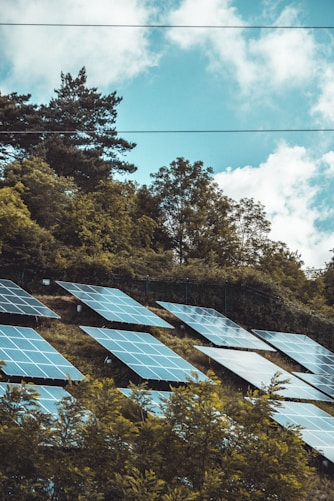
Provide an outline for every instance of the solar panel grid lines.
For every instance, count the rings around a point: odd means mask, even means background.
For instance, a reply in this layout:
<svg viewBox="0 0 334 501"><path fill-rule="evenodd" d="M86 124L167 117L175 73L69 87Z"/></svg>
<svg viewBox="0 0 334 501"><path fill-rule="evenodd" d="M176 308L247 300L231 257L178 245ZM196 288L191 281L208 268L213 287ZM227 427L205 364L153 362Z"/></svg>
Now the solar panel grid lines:
<svg viewBox="0 0 334 501"><path fill-rule="evenodd" d="M61 318L57 314L47 307L34 297L12 281L5 279L0 279L0 313L4 313L22 315L53 318Z"/></svg>
<svg viewBox="0 0 334 501"><path fill-rule="evenodd" d="M113 322L132 324L138 325L159 327L173 329L173 326L129 296L120 290L115 288L60 281L56 281L56 283L97 313L107 320Z"/></svg>
<svg viewBox="0 0 334 501"><path fill-rule="evenodd" d="M334 375L334 353L307 336L302 334L286 333L277 331L253 330L256 334L264 340L269 343L308 370L315 374L330 374Z"/></svg>
<svg viewBox="0 0 334 501"><path fill-rule="evenodd" d="M285 427L292 426L290 425L301 427L300 431L302 438L306 444L320 452L325 458L334 463L334 417L315 405L310 403L292 402L285 401L278 407L276 407L272 417L276 422Z"/></svg>
<svg viewBox="0 0 334 501"><path fill-rule="evenodd" d="M5 364L2 368L2 372L8 377L12 377L60 380L67 381L70 379L74 381L84 380L83 374L77 369L50 344L32 328L4 325L0 325L0 360L4 360Z"/></svg>
<svg viewBox="0 0 334 501"><path fill-rule="evenodd" d="M167 310L191 328L216 346L225 346L233 348L245 348L270 351L277 351L272 347L266 343L219 312L211 308L180 304L161 301L156 301L159 305Z"/></svg>
<svg viewBox="0 0 334 501"><path fill-rule="evenodd" d="M334 399L334 374L317 374L297 372L293 372L294 375L300 378L306 382Z"/></svg>
<svg viewBox="0 0 334 501"><path fill-rule="evenodd" d="M288 379L288 383L278 392L283 398L298 400L308 400L333 402L333 399L323 393L277 365L259 354L255 352L217 348L202 346L195 346L195 348L208 356L252 385L261 390L269 386L275 374L280 373L279 380L283 381Z"/></svg>
<svg viewBox="0 0 334 501"><path fill-rule="evenodd" d="M63 398L68 398L73 399L72 395L69 394L64 388L56 386L40 385L26 385L25 388L31 388L38 393L37 401L40 407L41 412L49 414L56 416L58 415L58 405ZM0 397L1 399L9 388L22 388L22 385L18 383L12 383L0 382ZM29 407L27 407L27 411L29 411Z"/></svg>
<svg viewBox="0 0 334 501"><path fill-rule="evenodd" d="M207 379L205 375L175 352L148 333L141 333L137 332L84 326L79 327L98 342L111 353L135 372L144 380L154 380L170 382L187 382L195 376L199 381Z"/></svg>

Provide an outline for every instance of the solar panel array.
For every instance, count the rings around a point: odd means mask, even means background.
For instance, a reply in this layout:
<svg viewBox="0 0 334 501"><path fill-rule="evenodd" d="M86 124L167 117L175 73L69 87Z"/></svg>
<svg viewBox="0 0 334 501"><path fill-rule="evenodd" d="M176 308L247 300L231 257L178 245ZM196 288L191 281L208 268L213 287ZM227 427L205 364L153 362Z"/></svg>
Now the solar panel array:
<svg viewBox="0 0 334 501"><path fill-rule="evenodd" d="M58 405L63 398L67 398L74 399L67 391L60 387L54 386L41 385L35 386L31 386L39 395L37 399L41 412L57 416L58 412ZM21 384L17 384L0 382L0 397L1 399L10 388L16 388L23 389L23 386ZM29 413L29 406L27 402L23 405Z"/></svg>
<svg viewBox="0 0 334 501"><path fill-rule="evenodd" d="M260 350L277 351L270 346L219 312L211 308L158 301L157 303L170 312L191 328L200 334L209 341L217 346L223 346L237 348L247 348Z"/></svg>
<svg viewBox="0 0 334 501"><path fill-rule="evenodd" d="M189 378L194 379L195 373L199 380L203 380L207 377L179 355L148 333L142 333L130 331L115 330L111 329L81 326L84 331L93 338L145 380L155 380L171 382L187 382Z"/></svg>
<svg viewBox="0 0 334 501"><path fill-rule="evenodd" d="M301 365L315 374L334 374L334 353L324 347L309 337L301 334L293 334L274 331L258 330L254 330L254 332L263 339L267 341L281 351L297 362Z"/></svg>
<svg viewBox="0 0 334 501"><path fill-rule="evenodd" d="M29 378L38 378L60 380L66 381L70 379L74 381L84 379L84 376L54 348L32 328L6 325L0 325L0 360L4 360L5 364L2 368L2 372L8 376L12 377Z"/></svg>
<svg viewBox="0 0 334 501"><path fill-rule="evenodd" d="M214 309L168 302L158 301L159 305L170 312L195 331L216 346L221 347L274 351L279 350L313 373L296 372L290 374L257 353L246 351L196 346L197 349L260 390L268 387L278 372L280 380L290 381L279 392L285 399L323 401L334 402L334 354L307 336L274 331L254 330L250 333L225 316ZM155 380L169 382L187 382L192 379L199 381L207 379L204 374L148 333L81 326L83 330L145 380ZM32 328L0 325L0 360L6 362L1 371L10 378L76 381L84 379L83 375ZM118 289L59 281L58 285L109 321L129 324L173 328L170 324ZM301 434L305 443L319 451L324 457L334 463L334 417L312 404L284 400L271 416L282 426L296 425L302 427ZM57 314L10 280L0 280L0 313L30 315L41 317L60 318ZM42 412L57 416L59 402L64 398L74 398L59 386L38 385L33 387L38 393L38 403ZM170 396L170 391L146 390L147 402L146 410L157 416L162 416L161 402ZM0 382L0 399L11 386L21 388L20 384ZM125 396L131 397L133 391L129 388L118 388ZM29 413L29 404L25 402L26 409Z"/></svg>
<svg viewBox="0 0 334 501"><path fill-rule="evenodd" d="M126 294L119 289L106 287L73 283L69 282L57 281L58 284L75 297L109 321L131 324L169 328L173 328L171 325Z"/></svg>
<svg viewBox="0 0 334 501"><path fill-rule="evenodd" d="M5 313L34 316L42 317L59 318L59 315L58 315L16 284L10 280L0 279L0 313Z"/></svg>
<svg viewBox="0 0 334 501"><path fill-rule="evenodd" d="M150 390L146 390L145 393L149 401L147 407L145 407L145 410L153 414L158 417L162 417L164 415L161 406L163 400L169 398L172 392L166 391ZM133 394L132 390L129 388L118 388L126 397L131 398Z"/></svg>
<svg viewBox="0 0 334 501"><path fill-rule="evenodd" d="M334 417L313 404L308 403L292 402L284 401L281 407L277 407L272 416L275 421L285 427L293 425L303 427L300 432L304 442L321 453L326 458L334 463Z"/></svg>
<svg viewBox="0 0 334 501"><path fill-rule="evenodd" d="M259 389L269 386L275 374L280 373L280 380L289 380L289 383L284 386L286 387L282 389L277 393L285 398L294 399L329 401L334 401L329 397L306 383L255 352L241 351L200 346L196 346L197 349L253 385Z"/></svg>

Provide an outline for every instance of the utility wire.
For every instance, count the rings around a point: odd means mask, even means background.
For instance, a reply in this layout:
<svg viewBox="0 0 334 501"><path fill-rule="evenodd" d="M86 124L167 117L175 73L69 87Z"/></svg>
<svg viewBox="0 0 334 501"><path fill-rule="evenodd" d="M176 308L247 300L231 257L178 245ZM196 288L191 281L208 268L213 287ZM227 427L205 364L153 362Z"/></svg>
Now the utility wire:
<svg viewBox="0 0 334 501"><path fill-rule="evenodd" d="M308 132L334 132L334 128L305 128L303 129L193 129L165 130L114 130L112 129L104 131L105 133L122 134L183 134L181 133L190 134L197 134L242 133L290 133L301 132L299 133ZM98 131L94 130L0 130L0 135L9 134L17 135L30 134L64 134L95 133Z"/></svg>
<svg viewBox="0 0 334 501"><path fill-rule="evenodd" d="M185 29L183 28L196 29L200 28L209 29L334 29L334 25L324 26L311 25L299 26L273 25L181 25L159 24L109 24L87 23L46 23L26 22L22 23L16 22L0 22L0 26L5 26L48 27L93 27L116 28L150 28L155 29L178 28Z"/></svg>

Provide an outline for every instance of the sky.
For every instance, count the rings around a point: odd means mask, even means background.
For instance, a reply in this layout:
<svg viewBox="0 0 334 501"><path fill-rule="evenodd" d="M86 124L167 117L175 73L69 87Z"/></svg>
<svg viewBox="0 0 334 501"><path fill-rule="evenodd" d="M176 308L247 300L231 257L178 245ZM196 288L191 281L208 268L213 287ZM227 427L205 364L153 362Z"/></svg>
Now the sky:
<svg viewBox="0 0 334 501"><path fill-rule="evenodd" d="M334 92L334 4L333 0L39 0L0 0L0 93L31 93L31 102L47 104L60 84L60 72L77 75L82 66L86 67L89 87L96 87L103 95L115 91L123 98L118 108L117 129L121 136L138 144L125 158L138 167L137 172L126 177L141 184L151 184L151 175L181 156L191 162L199 160L207 167L213 167L215 180L226 195L237 201L245 197L262 203L271 226L270 239L286 243L291 252L299 252L306 268L322 269L332 260L334 244L334 130ZM53 26L49 24L62 24L73 26ZM34 27L34 23L49 25Z"/></svg>

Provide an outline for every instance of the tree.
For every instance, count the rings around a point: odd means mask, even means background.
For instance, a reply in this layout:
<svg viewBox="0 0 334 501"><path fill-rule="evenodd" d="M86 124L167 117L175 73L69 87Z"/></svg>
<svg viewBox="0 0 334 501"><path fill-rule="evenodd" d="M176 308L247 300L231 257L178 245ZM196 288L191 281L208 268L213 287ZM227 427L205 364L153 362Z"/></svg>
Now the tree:
<svg viewBox="0 0 334 501"><path fill-rule="evenodd" d="M36 397L38 386L11 387L0 400L0 443L2 454L0 465L0 493L3 500L49 499L61 501L76 499L113 500L117 501L151 499L158 501L243 501L247 500L280 501L297 501L306 493L313 470L308 465L308 455L297 430L279 428L270 418L274 402L261 392L249 393L248 401L240 396L230 397L211 373L212 379L199 383L195 381L173 389L170 397L161 401L161 414L158 418L151 413L146 387L134 391L134 401L145 407L137 410L129 398L124 397L111 380L86 380L69 388L76 398L67 398L60 402L58 416L51 417L41 413Z"/></svg>
<svg viewBox="0 0 334 501"><path fill-rule="evenodd" d="M277 391L284 383L275 378L264 392L249 392L247 400L242 395L231 397L223 389L220 382L211 374L212 379L199 383L191 383L174 389L169 399L161 401L161 415L160 420L162 428L159 433L156 429L157 425L147 416L151 428L156 430L148 436L155 439L151 445L152 454L154 458L154 470L158 478L166 482L167 490L184 489L184 500L193 495L195 500L234 501L256 500L271 501L294 501L301 498L308 488L307 480L311 477L313 470L308 464L309 457L297 429L286 429L278 427L270 417L280 399L277 395ZM164 450L164 454L159 461L158 450ZM140 400L134 391L136 402ZM145 428L147 434L148 424Z"/></svg>
<svg viewBox="0 0 334 501"><path fill-rule="evenodd" d="M122 160L121 156L131 150L136 145L119 137L116 130L117 108L122 99L115 92L105 95L100 94L95 87L88 88L86 71L83 67L79 72L78 77L74 78L69 74L61 73L61 87L55 90L56 98L52 98L48 105L33 105L29 103L30 95L19 95L15 93L0 96L0 122L8 132L0 136L0 154L6 164L16 158L21 159L30 155L38 156L48 164L58 175L73 178L77 185L88 190L94 188L100 180L107 180L114 171L127 172L135 172L135 166Z"/></svg>
<svg viewBox="0 0 334 501"><path fill-rule="evenodd" d="M182 264L186 263L189 257L201 257L209 252L211 243L220 239L225 242L229 239L229 221L227 216L229 201L222 193L212 179L213 170L209 168L204 168L203 163L198 161L193 164L183 158L179 158L172 162L169 167L161 167L157 173L151 175L153 179L151 190L157 202L159 209L157 219L170 239L171 247L175 252L178 263Z"/></svg>
<svg viewBox="0 0 334 501"><path fill-rule="evenodd" d="M323 278L324 282L324 288L325 286L324 292L327 303L330 306L334 304L334 259L333 257L329 263L327 263ZM334 252L334 249L331 251Z"/></svg>
<svg viewBox="0 0 334 501"><path fill-rule="evenodd" d="M42 227L52 231L56 229L63 217L64 212L69 206L77 190L76 186L71 179L56 175L53 169L39 158L33 157L32 158L14 162L5 166L3 179L1 184L4 186L21 186L20 194L23 202L29 210L32 219Z"/></svg>
<svg viewBox="0 0 334 501"><path fill-rule="evenodd" d="M44 453L47 446L47 435L50 431L52 420L48 415L42 413L37 402L38 393L33 387L26 385L9 386L0 399L0 443L1 453L0 472L0 491L1 499L5 501L14 499L20 501L31 499L41 500L46 499L50 483L45 470L46 457Z"/></svg>
<svg viewBox="0 0 334 501"><path fill-rule="evenodd" d="M253 199L242 198L239 202L234 204L231 216L233 220L238 238L238 244L235 250L234 257L234 264L238 266L240 265L253 266L259 263L259 260L266 250L266 247L269 241L268 237L271 225L266 216L263 205Z"/></svg>
<svg viewBox="0 0 334 501"><path fill-rule="evenodd" d="M45 133L42 141L34 149L59 175L73 178L78 185L87 189L93 189L100 180L107 180L113 171L132 172L136 170L135 166L120 160L119 156L132 149L136 145L118 137L115 125L117 114L116 108L121 101L116 92L106 95L97 92L97 88L88 88L86 71L83 67L75 79L69 74L61 73L61 87L55 91L57 97L51 100L48 106L41 106L39 110L42 126ZM57 133L48 134L49 130Z"/></svg>
<svg viewBox="0 0 334 501"><path fill-rule="evenodd" d="M52 268L56 265L55 260L57 246L53 235L46 229L39 226L36 222L31 219L31 215L29 210L22 200L21 196L22 186L19 182L15 188L8 187L0 188L0 229L1 233L0 242L0 253L2 266L22 271L25 269L34 269L38 270Z"/></svg>
<svg viewBox="0 0 334 501"><path fill-rule="evenodd" d="M40 140L40 133L32 134L25 132L39 129L40 121L37 111L37 106L29 103L31 94L21 95L14 92L8 95L0 95L0 122L3 132L0 137L0 159L6 163L13 161L13 159L22 159L33 145L36 145Z"/></svg>

